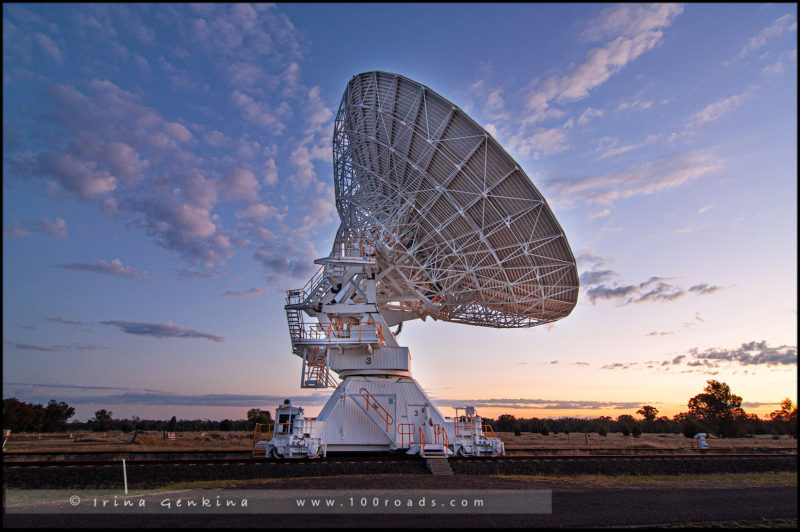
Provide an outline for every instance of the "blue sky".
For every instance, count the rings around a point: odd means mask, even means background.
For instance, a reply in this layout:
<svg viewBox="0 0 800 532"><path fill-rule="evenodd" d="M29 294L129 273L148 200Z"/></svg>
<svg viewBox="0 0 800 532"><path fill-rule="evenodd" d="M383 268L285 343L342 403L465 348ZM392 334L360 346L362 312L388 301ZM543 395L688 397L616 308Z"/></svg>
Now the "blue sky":
<svg viewBox="0 0 800 532"><path fill-rule="evenodd" d="M444 411L471 401L486 415L620 415L649 403L672 416L712 378L727 382L752 412L768 413L785 397L797 400L797 8L794 4L336 5L63 5L3 4L3 396L44 403L52 397L74 405L81 420L104 406L117 417L242 418L249 407L271 408L288 396L314 414L328 395L299 389L300 360L291 355L283 304L284 290L302 286L314 270L313 260L328 254L338 222L333 202L331 147L333 118L346 83L354 74L376 69L399 73L426 85L464 109L508 150L547 198L576 254L582 285L578 306L569 317L548 326L522 330L497 330L428 321L408 324L399 339L411 348L413 374Z"/></svg>

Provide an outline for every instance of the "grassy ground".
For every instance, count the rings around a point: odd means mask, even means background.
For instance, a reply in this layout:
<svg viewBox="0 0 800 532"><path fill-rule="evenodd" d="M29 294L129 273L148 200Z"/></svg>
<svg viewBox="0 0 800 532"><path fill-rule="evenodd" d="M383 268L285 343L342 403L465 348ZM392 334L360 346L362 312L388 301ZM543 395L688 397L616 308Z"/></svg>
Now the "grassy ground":
<svg viewBox="0 0 800 532"><path fill-rule="evenodd" d="M793 472L774 472L772 473L728 473L701 475L661 475L639 476L616 476L612 477L599 475L551 476L527 475L493 475L494 478L518 481L524 488L575 489L653 488L662 487L700 487L721 489L755 487L797 487L797 474ZM162 488L167 491L204 488L231 488L268 487L271 483L276 488L282 485L285 479L261 479L189 482L171 484ZM360 477L360 475L343 475L339 477ZM388 475L394 477L402 477L402 475Z"/></svg>
<svg viewBox="0 0 800 532"><path fill-rule="evenodd" d="M619 489L644 489L699 488L724 489L758 487L797 487L797 474L793 472L774 472L770 473L728 473L701 475L674 475L618 476L608 477L600 475L550 476L528 475L459 475L448 481L460 487L516 489L548 489L566 491ZM199 489L285 489L289 487L309 488L324 483L334 483L341 487L368 487L378 489L392 489L418 482L425 484L416 488L434 488L441 484L441 479L424 475L393 475L340 475L335 477L271 478L240 480L220 480L171 483L155 489L131 489L130 496L168 493ZM26 503L25 490L12 490L6 503L12 505ZM44 490L51 500L58 500L74 492L74 490ZM99 497L120 495L120 490L89 490Z"/></svg>
<svg viewBox="0 0 800 532"><path fill-rule="evenodd" d="M505 444L506 449L527 448L540 448L581 449L604 448L672 449L697 449L697 442L692 438L687 438L680 434L660 434L646 433L637 438L622 435L622 433L610 433L606 436L601 436L596 433L590 433L587 445L586 433L552 434L546 436L536 433L521 433L519 437L511 433L502 432L497 434ZM725 449L734 448L797 448L797 440L789 436L757 435L749 438L718 438L710 435L706 440L711 448Z"/></svg>
<svg viewBox="0 0 800 532"><path fill-rule="evenodd" d="M498 478L516 479L538 484L545 483L552 483L562 488L592 489L615 488L696 487L725 489L732 488L763 487L797 487L797 472L770 472L768 473L733 473L670 475L625 475L615 476L593 475L556 476L532 475L498 475Z"/></svg>
<svg viewBox="0 0 800 532"><path fill-rule="evenodd" d="M135 440L132 444L132 433L122 433L118 430L105 433L79 432L73 434L72 440L62 435L42 435L42 439L27 439L38 435L12 435L5 447L5 451L16 452L28 452L121 451L171 450L181 451L206 450L251 450L253 443L253 433L240 431L231 432L223 431L189 432L177 432L175 440L165 440L161 431L151 431L138 434Z"/></svg>
<svg viewBox="0 0 800 532"><path fill-rule="evenodd" d="M87 451L199 450L252 450L253 433L240 431L232 432L211 431L203 432L177 432L175 440L165 440L159 430L137 435L136 441L131 444L132 434L113 431L106 433L75 433L72 440L63 435L42 435L42 439L27 439L38 435L12 435L5 447L5 451L33 451L54 452ZM594 433L589 434L588 444L584 433L542 435L524 432L520 436L501 432L496 435L503 440L507 450L522 449L572 449L576 450L637 448L635 449L697 449L696 441L677 434L642 434L639 439L617 433L610 433L604 437ZM710 435L707 441L712 449L729 449L746 450L756 448L797 448L797 440L789 436L758 435L748 438L732 438L720 439Z"/></svg>

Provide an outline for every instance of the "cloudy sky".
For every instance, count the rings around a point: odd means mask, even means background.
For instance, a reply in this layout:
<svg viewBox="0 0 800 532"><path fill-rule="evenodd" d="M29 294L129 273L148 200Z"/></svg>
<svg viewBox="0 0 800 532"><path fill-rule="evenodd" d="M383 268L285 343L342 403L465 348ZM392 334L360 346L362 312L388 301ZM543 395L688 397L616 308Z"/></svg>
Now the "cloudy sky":
<svg viewBox="0 0 800 532"><path fill-rule="evenodd" d="M41 403L53 398L74 404L81 420L106 407L117 417L242 418L250 407L270 408L287 396L316 414L328 394L299 389L300 360L292 356L283 306L284 290L305 285L317 258L328 254L338 221L333 203L331 144L333 117L346 84L353 74L377 69L401 74L426 85L465 110L508 150L547 198L577 256L582 288L572 315L549 326L520 330L498 330L428 321L407 324L399 340L411 348L413 374L448 416L452 406L474 403L485 416L631 415L644 403L673 416L711 379L723 380L744 397L746 410L765 415L785 397L797 400L797 7L791 4L577 5L138 5L3 5L3 396Z"/></svg>

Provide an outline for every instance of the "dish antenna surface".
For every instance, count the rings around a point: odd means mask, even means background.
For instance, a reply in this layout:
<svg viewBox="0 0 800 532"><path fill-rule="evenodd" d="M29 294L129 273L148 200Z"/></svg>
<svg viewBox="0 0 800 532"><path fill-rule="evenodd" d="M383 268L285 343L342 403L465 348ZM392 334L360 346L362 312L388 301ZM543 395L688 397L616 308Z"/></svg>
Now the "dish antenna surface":
<svg viewBox="0 0 800 532"><path fill-rule="evenodd" d="M496 140L460 109L429 88L400 75L374 71L353 76L346 88L334 124L333 153L336 205L341 221L330 256L314 261L322 267L302 289L288 290L286 308L293 353L302 359L301 388L337 388L316 419L302 417L302 409L289 405L278 407L275 424L257 437L255 448L271 456L287 458L323 456L329 451L399 451L426 456L475 456L504 454L504 446L470 406L456 408L455 418L444 418L411 375L409 349L396 343L403 321L420 318L502 328L535 326L567 317L577 302L578 276L574 257L556 217L526 174Z"/></svg>
<svg viewBox="0 0 800 532"><path fill-rule="evenodd" d="M459 108L429 88L400 75L377 71L354 76L346 88L336 117L333 142L336 203L342 222L337 238L366 234L376 245L381 276L378 293L380 309L398 308L420 317L492 327L527 327L557 320L569 314L577 302L578 278L575 260L562 229L540 192L513 158L487 132Z"/></svg>

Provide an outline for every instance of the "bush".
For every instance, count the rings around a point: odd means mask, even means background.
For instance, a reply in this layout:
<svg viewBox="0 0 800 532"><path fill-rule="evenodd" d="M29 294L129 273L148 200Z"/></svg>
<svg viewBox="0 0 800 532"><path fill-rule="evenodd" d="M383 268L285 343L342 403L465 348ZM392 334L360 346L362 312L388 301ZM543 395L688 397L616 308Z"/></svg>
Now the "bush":
<svg viewBox="0 0 800 532"><path fill-rule="evenodd" d="M521 435L521 431L519 427L516 427L514 430L514 434L515 436L519 436Z"/></svg>
<svg viewBox="0 0 800 532"><path fill-rule="evenodd" d="M638 438L641 436L642 432L639 426L638 425L634 425L632 432L633 437Z"/></svg>
<svg viewBox="0 0 800 532"><path fill-rule="evenodd" d="M602 427L598 430L598 434L601 436L606 437L607 435L607 430L603 427Z"/></svg>
<svg viewBox="0 0 800 532"><path fill-rule="evenodd" d="M698 433L709 433L709 430L703 425L694 420L688 419L682 423L682 431L683 435L687 438L694 438L694 435Z"/></svg>
<svg viewBox="0 0 800 532"><path fill-rule="evenodd" d="M622 432L623 436L628 436L630 435L630 431L628 427L627 426L623 426L622 428Z"/></svg>

